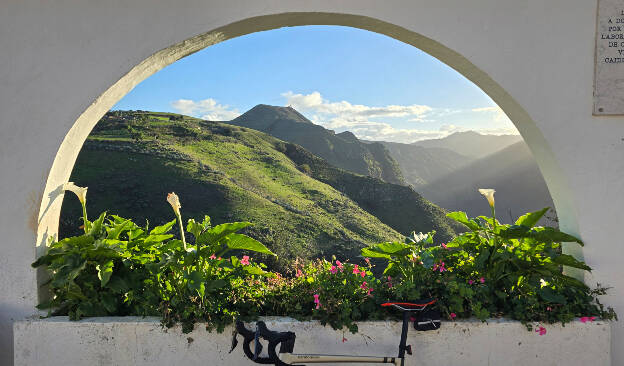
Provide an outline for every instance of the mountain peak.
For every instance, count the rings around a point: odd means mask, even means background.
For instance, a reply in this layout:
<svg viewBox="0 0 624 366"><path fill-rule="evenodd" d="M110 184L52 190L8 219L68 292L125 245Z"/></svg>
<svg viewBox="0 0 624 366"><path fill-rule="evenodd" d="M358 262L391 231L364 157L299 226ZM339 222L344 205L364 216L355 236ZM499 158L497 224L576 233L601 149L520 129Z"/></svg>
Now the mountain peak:
<svg viewBox="0 0 624 366"><path fill-rule="evenodd" d="M243 114L231 121L236 124L261 124L261 126L253 127L250 126L251 128L263 130L276 121L285 121L297 123L313 124L312 122L300 113L290 106L285 107L262 104L258 104Z"/></svg>

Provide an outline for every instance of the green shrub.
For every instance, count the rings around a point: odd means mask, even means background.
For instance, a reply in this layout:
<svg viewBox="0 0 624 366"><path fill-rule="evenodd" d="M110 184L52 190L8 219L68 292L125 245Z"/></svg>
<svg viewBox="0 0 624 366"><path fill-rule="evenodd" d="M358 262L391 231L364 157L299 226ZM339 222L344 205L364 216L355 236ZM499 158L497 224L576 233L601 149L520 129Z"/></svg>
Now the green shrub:
<svg viewBox="0 0 624 366"><path fill-rule="evenodd" d="M521 321L530 328L532 322L568 322L577 317L600 317L604 319L616 318L614 311L609 308L605 309L596 296L605 294L606 289L599 285L593 290L580 281L563 273L562 265L589 271L590 267L571 256L561 252L561 242L575 242L582 246L582 241L555 228L534 226L549 208L521 216L513 225L502 225L496 220L492 195L492 217L481 216L469 220L464 212L453 212L446 215L470 229L446 244L433 245L433 233L415 235L404 242L383 243L364 248L362 254L369 257L382 258L389 262L383 274L396 280L392 293L399 299L434 297L439 299L439 307L449 318L474 316L482 320L492 317L504 316Z"/></svg>
<svg viewBox="0 0 624 366"><path fill-rule="evenodd" d="M474 316L482 320L504 316L519 320L530 328L533 323L570 322L574 317L617 319L613 310L599 303L597 296L605 294L606 289L600 286L592 290L583 283L562 273L562 265L590 271L587 265L561 252L561 242L583 243L578 239L552 228L534 227L547 209L521 216L514 225L501 225L495 218L493 191L491 198L492 216L469 219L464 212L454 212L447 215L470 229L446 244L436 245L433 241L434 233L413 235L404 242L380 243L362 249L365 261L361 265L321 259L307 263L297 260L286 275L266 271L266 266L243 254L252 252L273 255L262 243L237 232L252 225L245 221L212 226L208 215L200 222L190 219L184 229L178 196L171 194L167 197L177 219L150 230L147 224L142 227L124 218L103 213L94 222L88 221L86 209L86 189L68 183L63 187L76 193L83 207L84 234L51 242L46 254L33 263L34 267L47 266L51 279L45 284L51 293L50 300L39 304L40 308L49 309L51 315L68 315L73 320L91 316L122 315L160 315L163 325L170 326L180 323L184 332L190 332L196 323L204 323L207 329L221 331L236 318L250 320L262 315L290 316L299 319L316 319L337 329L345 328L357 332L356 321L386 318L394 314L379 306L383 302L433 297L438 299L438 307L449 318ZM388 262L381 278L374 277L373 266L368 258L379 258ZM177 239L171 232L177 221L179 232Z"/></svg>

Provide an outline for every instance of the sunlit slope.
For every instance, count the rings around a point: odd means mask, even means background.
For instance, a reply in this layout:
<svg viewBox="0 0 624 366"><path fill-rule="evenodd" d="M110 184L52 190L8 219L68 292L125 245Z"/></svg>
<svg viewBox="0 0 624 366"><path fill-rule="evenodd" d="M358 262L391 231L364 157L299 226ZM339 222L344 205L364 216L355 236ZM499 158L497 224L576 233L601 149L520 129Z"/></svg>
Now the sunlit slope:
<svg viewBox="0 0 624 366"><path fill-rule="evenodd" d="M394 184L406 184L399 166L384 146L378 143L368 143L358 140L355 135L348 131L337 134L319 125L314 124L294 109L290 107L273 106L260 104L251 109L228 123L261 131L282 140L300 145L315 155L321 157L334 166L359 174L371 176Z"/></svg>
<svg viewBox="0 0 624 366"><path fill-rule="evenodd" d="M181 198L183 216L189 218L209 214L215 223L246 220L255 223L249 234L265 243L283 259L299 256L309 258L335 254L339 257L355 257L363 245L388 240L399 240L403 237L395 230L362 208L345 194L305 173L283 151L283 142L261 132L215 122L208 122L172 114L144 112L114 112L106 115L93 132L79 156L71 178L76 184L89 187L88 209L91 217L108 208L113 213L141 221L148 220L154 225L173 219L173 215L165 199L167 192L176 192ZM65 199L62 212L61 235L76 232L79 225L80 209L75 199L69 196ZM335 171L344 175L356 175L340 170Z"/></svg>

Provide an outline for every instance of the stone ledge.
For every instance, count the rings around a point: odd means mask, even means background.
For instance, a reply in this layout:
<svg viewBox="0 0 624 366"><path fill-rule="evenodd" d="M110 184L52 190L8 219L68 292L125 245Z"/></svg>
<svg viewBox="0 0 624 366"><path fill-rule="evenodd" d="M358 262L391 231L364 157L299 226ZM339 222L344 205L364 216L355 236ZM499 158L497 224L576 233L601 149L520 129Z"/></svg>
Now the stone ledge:
<svg viewBox="0 0 624 366"><path fill-rule="evenodd" d="M14 325L15 344L14 353L16 366L37 365L209 365L250 366L255 364L243 356L241 344L232 354L228 354L231 342L231 326L220 334L207 332L199 325L192 333L182 334L180 328L163 329L157 318L125 317L91 318L76 322L70 321L66 316L44 319L16 321ZM602 321L584 324L578 321L564 325L545 325L547 333L542 336L528 330L518 322L498 319L483 323L477 320L444 322L438 331L418 332L410 328L408 344L412 345L414 355L407 358L406 365L579 365L610 366L610 324ZM360 332L356 334L344 333L347 342L342 343L343 333L321 325L317 322L301 322L288 318L266 317L265 321L270 329L296 331L295 353L324 353L392 356L396 354L401 325L393 321L359 322Z"/></svg>

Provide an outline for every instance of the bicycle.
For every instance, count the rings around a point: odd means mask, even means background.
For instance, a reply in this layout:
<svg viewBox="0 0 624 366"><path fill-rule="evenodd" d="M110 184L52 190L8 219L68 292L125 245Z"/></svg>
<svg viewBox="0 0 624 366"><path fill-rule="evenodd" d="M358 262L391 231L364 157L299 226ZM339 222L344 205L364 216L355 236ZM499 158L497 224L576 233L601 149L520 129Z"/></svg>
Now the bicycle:
<svg viewBox="0 0 624 366"><path fill-rule="evenodd" d="M389 363L398 366L405 366L405 354L412 355L411 345L406 345L410 319L413 313L418 312L413 324L415 329L419 331L435 330L441 328L440 313L431 307L437 300L435 299L423 299L416 303L392 302L380 304L385 307L391 306L403 312L402 328L399 346L398 357L386 356L336 355L322 354L297 354L293 353L296 336L294 332L289 331L285 332L271 331L262 320L257 322L255 332L246 328L244 323L237 320L232 340L232 346L230 353L235 349L238 343L237 334L243 335L243 350L246 356L257 364L272 364L276 366L301 365L305 363ZM261 338L268 341L267 357L260 357L263 347L260 341ZM280 345L279 356L275 348ZM254 342L253 353L251 349L251 342Z"/></svg>

